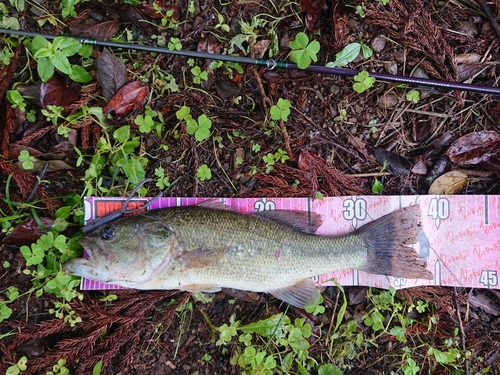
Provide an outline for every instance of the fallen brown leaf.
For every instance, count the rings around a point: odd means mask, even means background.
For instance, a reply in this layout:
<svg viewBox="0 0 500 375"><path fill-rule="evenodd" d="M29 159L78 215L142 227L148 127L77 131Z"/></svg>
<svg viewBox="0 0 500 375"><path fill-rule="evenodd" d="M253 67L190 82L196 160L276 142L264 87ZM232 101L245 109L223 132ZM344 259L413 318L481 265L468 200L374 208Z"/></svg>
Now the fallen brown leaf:
<svg viewBox="0 0 500 375"><path fill-rule="evenodd" d="M474 165L489 159L500 151L500 135L494 131L484 130L470 133L461 137L452 143L450 147L446 153L452 162L458 165Z"/></svg>
<svg viewBox="0 0 500 375"><path fill-rule="evenodd" d="M149 89L147 85L140 81L135 81L127 84L120 89L103 108L103 112L105 115L112 114L121 117L125 116L132 111L136 111L140 109L146 100L149 93Z"/></svg>

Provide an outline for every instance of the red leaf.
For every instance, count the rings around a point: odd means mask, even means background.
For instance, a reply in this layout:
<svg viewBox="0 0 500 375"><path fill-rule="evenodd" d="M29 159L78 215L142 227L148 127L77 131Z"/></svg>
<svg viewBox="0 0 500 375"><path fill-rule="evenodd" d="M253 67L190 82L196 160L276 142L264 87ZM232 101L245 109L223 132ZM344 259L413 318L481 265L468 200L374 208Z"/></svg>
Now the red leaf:
<svg viewBox="0 0 500 375"><path fill-rule="evenodd" d="M125 4L121 3L113 4L112 8L115 11L124 19L133 23L140 28L144 30L148 29L149 27L148 23L143 14L138 10L136 6L133 6L129 4Z"/></svg>
<svg viewBox="0 0 500 375"><path fill-rule="evenodd" d="M395 153L386 150L381 148L377 148L374 152L375 157L380 164L384 164L384 162L387 162L387 169L390 173L400 175L409 175L410 171L411 165L409 161L403 157Z"/></svg>
<svg viewBox="0 0 500 375"><path fill-rule="evenodd" d="M179 16L178 7L174 5L167 5L164 0L156 0L154 3L158 5L160 9L161 13L158 12L153 6L153 4L142 4L135 6L144 16L149 17L155 19L160 19L164 17L167 13L169 11L173 10L174 12L170 19L177 21Z"/></svg>
<svg viewBox="0 0 500 375"><path fill-rule="evenodd" d="M498 158L494 157L483 161L479 163L482 167L490 171L496 173L499 177L500 175L500 161Z"/></svg>
<svg viewBox="0 0 500 375"><path fill-rule="evenodd" d="M62 78L59 74L54 74L48 81L40 85L40 104L43 108L47 108L48 105L65 106L71 105L79 98L80 92L80 85L73 81Z"/></svg>
<svg viewBox="0 0 500 375"><path fill-rule="evenodd" d="M202 40L198 43L197 52L216 54L219 54L221 50L221 46L220 43L218 43L216 39L212 37L210 37Z"/></svg>
<svg viewBox="0 0 500 375"><path fill-rule="evenodd" d="M97 80L101 88L104 97L109 100L115 95L117 91L127 83L127 73L125 65L120 59L114 56L106 47L101 54L96 58L95 63L97 70Z"/></svg>
<svg viewBox="0 0 500 375"><path fill-rule="evenodd" d="M217 91L219 95L222 99L226 99L230 97L238 95L240 92L240 90L232 85L229 84L221 80L217 80L216 82L215 80L215 86Z"/></svg>
<svg viewBox="0 0 500 375"><path fill-rule="evenodd" d="M485 161L489 159L500 151L500 136L497 132L484 130L471 133L461 137L452 143L446 154L447 154L451 161L458 165L474 165Z"/></svg>
<svg viewBox="0 0 500 375"><path fill-rule="evenodd" d="M432 158L436 157L440 154L444 147L446 147L452 143L457 138L450 133L445 133L439 138L434 141L428 146L426 151L424 155L425 158Z"/></svg>
<svg viewBox="0 0 500 375"><path fill-rule="evenodd" d="M308 157L307 158L308 154L304 154L302 152L299 156L298 163L298 168L301 170L310 172L312 168L312 162Z"/></svg>
<svg viewBox="0 0 500 375"><path fill-rule="evenodd" d="M420 175L426 175L428 171L428 167L423 157L420 157L416 164L415 164L411 170L412 173Z"/></svg>
<svg viewBox="0 0 500 375"><path fill-rule="evenodd" d="M324 9L326 4L326 0L301 0L300 2L301 6L301 10L308 12L305 18L306 26L309 31L314 32L319 28L319 20L321 13Z"/></svg>
<svg viewBox="0 0 500 375"><path fill-rule="evenodd" d="M142 106L147 98L149 91L148 86L144 83L140 81L135 81L127 84L120 89L103 108L103 112L105 115L112 114L121 117L125 116L131 112L139 110Z"/></svg>
<svg viewBox="0 0 500 375"><path fill-rule="evenodd" d="M332 20L334 27L334 33L335 41L333 45L335 49L340 49L347 45L349 41L350 31L349 18L350 20L350 12L345 5L341 2L337 2L332 8Z"/></svg>
<svg viewBox="0 0 500 375"><path fill-rule="evenodd" d="M432 129L431 122L429 121L422 121L414 120L413 123L413 137L416 143L426 138L430 133Z"/></svg>
<svg viewBox="0 0 500 375"><path fill-rule="evenodd" d="M40 238L42 234L46 233L46 230L41 228L38 224L35 219L32 218L15 226L12 232L8 235L3 238L2 243L6 245L17 246L19 247L24 245L28 246L35 242ZM46 228L50 229L53 224L53 220L49 218L44 217L40 217L41 222Z"/></svg>
<svg viewBox="0 0 500 375"><path fill-rule="evenodd" d="M108 40L112 38L118 30L119 26L119 22L112 20L103 22L91 25L85 24L70 25L70 31L73 36L95 39L104 40Z"/></svg>

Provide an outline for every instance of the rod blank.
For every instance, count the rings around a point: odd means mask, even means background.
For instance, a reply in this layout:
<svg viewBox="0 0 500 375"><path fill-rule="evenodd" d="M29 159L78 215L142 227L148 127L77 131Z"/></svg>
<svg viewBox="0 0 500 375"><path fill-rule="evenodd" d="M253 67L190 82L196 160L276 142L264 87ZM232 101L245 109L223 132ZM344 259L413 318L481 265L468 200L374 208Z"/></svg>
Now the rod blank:
<svg viewBox="0 0 500 375"><path fill-rule="evenodd" d="M64 36L78 40L81 44L86 44L109 47L160 53L187 57L227 61L245 64L263 66L269 69L281 69L302 70L295 64L269 59L256 59L245 57L217 54L206 53L194 51L180 50L171 50L167 48L153 46L132 44L82 38L70 36ZM372 72L368 72L371 76L381 81L402 84L406 84L476 93L500 96L500 88L496 87L461 83L432 79L428 79L387 74ZM336 75L344 77L352 77L359 73L360 71L350 69L336 68L314 65L310 65L303 71L325 74ZM17 30L0 29L0 33L12 35L23 36L32 38L38 35L48 39L54 39L58 36Z"/></svg>

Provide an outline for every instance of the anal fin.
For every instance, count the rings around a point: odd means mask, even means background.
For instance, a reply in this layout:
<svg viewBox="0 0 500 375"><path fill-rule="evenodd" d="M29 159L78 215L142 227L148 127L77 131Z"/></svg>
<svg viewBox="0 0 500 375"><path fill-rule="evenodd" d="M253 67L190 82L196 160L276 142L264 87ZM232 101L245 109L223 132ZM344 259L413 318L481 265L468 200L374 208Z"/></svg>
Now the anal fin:
<svg viewBox="0 0 500 375"><path fill-rule="evenodd" d="M311 279L308 278L300 281L293 285L285 288L273 290L268 292L277 298L282 300L296 307L300 308L304 308L314 306L317 304L320 298L320 292L317 288L315 282Z"/></svg>
<svg viewBox="0 0 500 375"><path fill-rule="evenodd" d="M202 292L212 293L221 291L221 287L219 285L213 284L193 284L189 285L183 285L178 288L181 290L191 292L193 293Z"/></svg>

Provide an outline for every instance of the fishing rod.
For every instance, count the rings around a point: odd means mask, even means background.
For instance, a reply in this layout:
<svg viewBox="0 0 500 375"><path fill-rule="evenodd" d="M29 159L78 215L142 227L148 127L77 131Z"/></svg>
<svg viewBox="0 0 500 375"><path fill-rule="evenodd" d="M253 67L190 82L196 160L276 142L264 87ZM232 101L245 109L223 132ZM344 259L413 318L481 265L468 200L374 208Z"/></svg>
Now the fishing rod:
<svg viewBox="0 0 500 375"><path fill-rule="evenodd" d="M271 70L275 69L298 70L323 74L336 75L344 77L352 77L361 72L356 70L341 68L311 65L304 69L300 69L296 64L270 59L257 59L253 58L201 52L182 50L171 50L167 48L145 45L132 44L83 38L70 36L64 36L76 40L83 44L143 51L197 58L234 62L242 64L255 65L265 67ZM382 81L401 84L407 84L452 90L456 90L484 94L488 94L500 96L500 88L495 87L469 84L439 80L395 75L373 72L369 72L370 76ZM4 29L0 29L0 33L11 35L22 36L32 38L36 36L41 36L47 39L53 40L58 36L25 31Z"/></svg>

